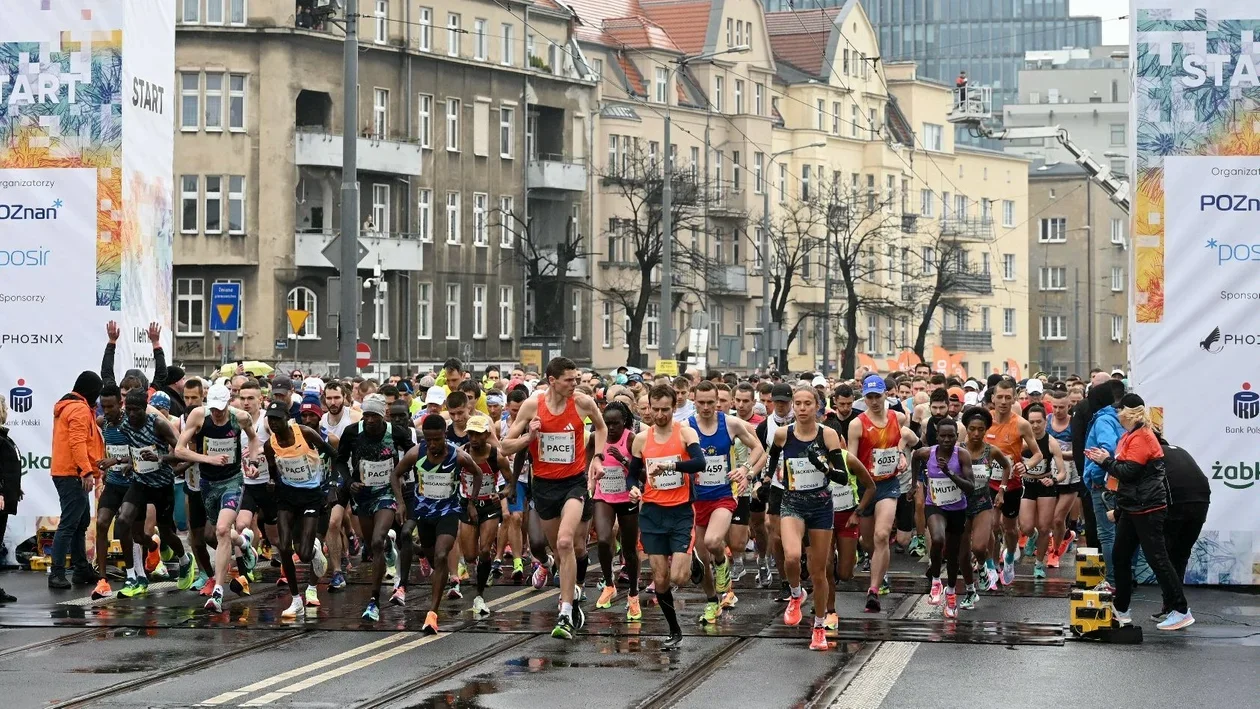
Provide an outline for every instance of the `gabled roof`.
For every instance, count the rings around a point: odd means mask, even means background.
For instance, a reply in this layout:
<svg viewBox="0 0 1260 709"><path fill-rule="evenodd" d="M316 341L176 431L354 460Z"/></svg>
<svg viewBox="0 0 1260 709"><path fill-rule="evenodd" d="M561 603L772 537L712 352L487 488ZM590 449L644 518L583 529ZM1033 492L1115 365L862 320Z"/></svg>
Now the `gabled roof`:
<svg viewBox="0 0 1260 709"><path fill-rule="evenodd" d="M828 77L831 72L828 62L834 60L830 55L834 45L833 36L838 37L843 20L858 0L849 0L844 6L808 10L765 13L765 21L773 55L776 60L786 61L801 70L816 77Z"/></svg>
<svg viewBox="0 0 1260 709"><path fill-rule="evenodd" d="M617 63L626 79L626 86L628 93L642 98L646 98L647 94L644 81L642 75L637 68L623 50L616 52Z"/></svg>
<svg viewBox="0 0 1260 709"><path fill-rule="evenodd" d="M669 34L682 52L689 55L701 54L705 49L708 27L713 8L712 0L639 0L644 13Z"/></svg>
<svg viewBox="0 0 1260 709"><path fill-rule="evenodd" d="M603 23L604 35L616 42L618 47L626 47L636 49L653 49L674 52L682 51L666 31L646 17L639 16L606 19Z"/></svg>

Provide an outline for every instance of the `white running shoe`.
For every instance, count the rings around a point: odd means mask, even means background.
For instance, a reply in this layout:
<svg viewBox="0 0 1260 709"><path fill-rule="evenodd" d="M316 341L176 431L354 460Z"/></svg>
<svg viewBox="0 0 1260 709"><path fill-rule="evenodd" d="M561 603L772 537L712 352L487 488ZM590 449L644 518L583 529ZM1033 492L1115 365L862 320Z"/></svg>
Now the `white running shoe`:
<svg viewBox="0 0 1260 709"><path fill-rule="evenodd" d="M317 538L314 543L314 554L312 560L312 570L316 578L311 581L316 581L324 576L327 571L328 565L327 559L322 549L322 544Z"/></svg>
<svg viewBox="0 0 1260 709"><path fill-rule="evenodd" d="M474 616L479 617L486 617L491 615L491 611L482 596L477 596L473 601L472 608L471 610Z"/></svg>
<svg viewBox="0 0 1260 709"><path fill-rule="evenodd" d="M297 619L305 617L305 606L301 597L296 595L292 600L290 606L281 613L281 619Z"/></svg>

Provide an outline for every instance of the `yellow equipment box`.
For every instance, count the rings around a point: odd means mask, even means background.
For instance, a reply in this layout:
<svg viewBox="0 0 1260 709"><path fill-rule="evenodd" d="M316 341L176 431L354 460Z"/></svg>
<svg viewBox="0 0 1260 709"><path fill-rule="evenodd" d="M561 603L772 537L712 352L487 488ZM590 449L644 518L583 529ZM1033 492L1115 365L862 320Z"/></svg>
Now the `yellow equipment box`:
<svg viewBox="0 0 1260 709"><path fill-rule="evenodd" d="M1076 553L1076 575L1075 588L1080 589L1091 589L1105 581L1105 563L1099 550L1092 548L1079 548Z"/></svg>
<svg viewBox="0 0 1260 709"><path fill-rule="evenodd" d="M1109 592L1075 589L1071 592L1070 607L1070 627L1073 633L1080 635L1102 629L1112 628L1113 622L1112 596Z"/></svg>

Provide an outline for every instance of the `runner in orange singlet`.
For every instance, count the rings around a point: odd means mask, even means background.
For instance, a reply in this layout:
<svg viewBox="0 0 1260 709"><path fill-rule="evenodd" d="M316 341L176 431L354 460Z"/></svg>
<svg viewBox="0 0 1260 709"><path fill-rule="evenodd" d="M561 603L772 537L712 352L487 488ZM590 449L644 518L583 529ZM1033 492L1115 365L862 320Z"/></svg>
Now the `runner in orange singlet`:
<svg viewBox="0 0 1260 709"><path fill-rule="evenodd" d="M1021 477L1027 470L1026 465L1035 465L1042 460L1042 456L1031 426L1026 420L1014 412L1015 384L1011 379L1003 379L994 385L993 400L994 407L993 424L986 433L986 442L1002 451L1012 463L1010 470L1002 472L1004 476L1001 480L991 479L990 486L994 493L994 515L1000 514L1002 535L1006 544L1000 578L1003 585L1010 585L1014 581L1015 567L1015 552L1018 542L1018 518L1022 495ZM1022 452L1025 447L1035 452L1031 458L1023 459Z"/></svg>

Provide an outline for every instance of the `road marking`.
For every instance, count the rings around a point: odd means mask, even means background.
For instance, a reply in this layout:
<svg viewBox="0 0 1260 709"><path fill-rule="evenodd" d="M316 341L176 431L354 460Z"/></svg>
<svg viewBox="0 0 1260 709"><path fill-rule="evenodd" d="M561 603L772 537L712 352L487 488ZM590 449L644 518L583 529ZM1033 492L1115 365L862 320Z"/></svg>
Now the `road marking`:
<svg viewBox="0 0 1260 709"><path fill-rule="evenodd" d="M559 589L552 589L544 593L539 594L531 598L497 609L497 612L506 612L520 609L542 600L553 597L559 594Z"/></svg>
<svg viewBox="0 0 1260 709"><path fill-rule="evenodd" d="M908 664L920 643L892 642L883 642L831 706L831 709L867 709L880 706ZM928 604L926 596L921 596L906 617L910 619L927 619L933 615L933 607Z"/></svg>
<svg viewBox="0 0 1260 709"><path fill-rule="evenodd" d="M83 597L59 602L58 605L62 605L80 607L95 607L107 604L122 597L116 591L104 598L94 600L90 595ZM164 581L152 583L148 586L146 593L151 593L155 594L178 590L178 582L174 581Z"/></svg>

